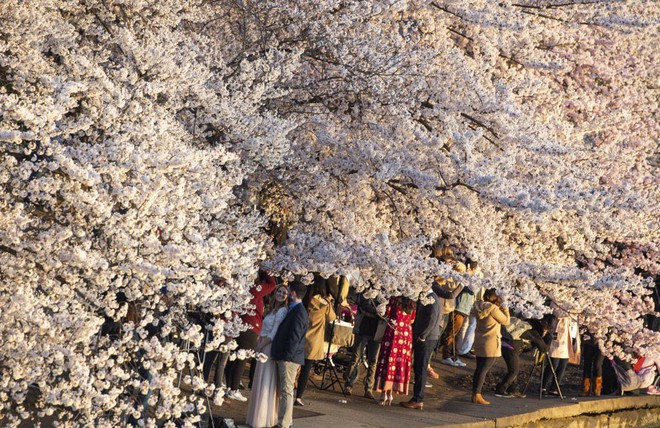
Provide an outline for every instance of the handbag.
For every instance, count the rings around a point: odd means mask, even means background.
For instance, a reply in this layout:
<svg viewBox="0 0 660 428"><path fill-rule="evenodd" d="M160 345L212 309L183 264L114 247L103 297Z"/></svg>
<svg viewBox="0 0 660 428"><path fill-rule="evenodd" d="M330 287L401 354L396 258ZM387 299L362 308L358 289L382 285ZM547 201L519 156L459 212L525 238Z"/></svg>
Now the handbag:
<svg viewBox="0 0 660 428"><path fill-rule="evenodd" d="M568 341L569 355L568 364L573 365L579 366L581 361L581 340L579 335L572 341Z"/></svg>

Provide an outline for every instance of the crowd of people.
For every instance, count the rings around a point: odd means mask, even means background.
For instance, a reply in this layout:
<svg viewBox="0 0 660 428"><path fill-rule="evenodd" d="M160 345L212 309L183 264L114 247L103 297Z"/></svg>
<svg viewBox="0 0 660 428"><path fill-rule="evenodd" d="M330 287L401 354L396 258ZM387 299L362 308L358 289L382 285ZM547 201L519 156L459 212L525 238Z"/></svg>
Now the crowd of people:
<svg viewBox="0 0 660 428"><path fill-rule="evenodd" d="M240 349L254 350L270 357L265 361L252 361L250 375L250 393L246 423L254 428L279 426L287 428L292 425L293 405L304 406L304 393L312 370L325 356L326 325L337 319L338 310L346 311L353 320L354 341L350 360L344 372L344 393L353 395L361 364L365 365L364 396L384 406L392 405L396 394L413 396L399 404L408 409L423 409L428 376L437 379L440 375L431 367L432 355L440 352L442 364L460 367L467 365L462 359L476 359L476 369L472 378L472 402L478 405L490 405L483 394L486 377L498 358L504 358L507 370L495 387L495 396L525 398L524 392L516 387L522 351L534 350L536 364L542 363L541 388L545 395L559 395L568 362L584 364L582 395L600 396L603 388L603 355L594 339L586 335L583 347L576 319L553 304L553 314L540 320L525 320L510 312L494 288L474 291L452 280L437 278L417 301L404 297L391 297L385 314L378 314L377 302L358 293L346 299L349 287L337 278L330 282L319 277L310 287L296 281L286 285L277 285L275 279L262 272L253 291L254 312L242 318L251 328L235 339ZM246 362L238 359L228 363L226 353L210 352L205 362L204 377L218 386L226 386L228 400L248 401L239 389ZM660 369L660 362L644 360L641 356L637 364L628 366L622 361L613 362L622 392L638 388L648 388L648 394L658 393L653 384ZM456 261L451 253L435 255L453 265L456 270L473 275L479 271L478 263L470 260ZM265 308L264 297L272 294L271 303ZM212 364L215 364L215 377L210 378Z"/></svg>

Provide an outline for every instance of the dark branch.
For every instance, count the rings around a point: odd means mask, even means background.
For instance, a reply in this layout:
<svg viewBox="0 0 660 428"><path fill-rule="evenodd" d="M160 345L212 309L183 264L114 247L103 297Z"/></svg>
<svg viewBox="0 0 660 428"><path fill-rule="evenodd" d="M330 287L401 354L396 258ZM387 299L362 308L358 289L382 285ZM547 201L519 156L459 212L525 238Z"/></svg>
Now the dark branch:
<svg viewBox="0 0 660 428"><path fill-rule="evenodd" d="M465 113L461 113L461 116L469 120L475 124L487 130L494 136L499 139L499 136L491 126L485 124L481 121Z"/></svg>

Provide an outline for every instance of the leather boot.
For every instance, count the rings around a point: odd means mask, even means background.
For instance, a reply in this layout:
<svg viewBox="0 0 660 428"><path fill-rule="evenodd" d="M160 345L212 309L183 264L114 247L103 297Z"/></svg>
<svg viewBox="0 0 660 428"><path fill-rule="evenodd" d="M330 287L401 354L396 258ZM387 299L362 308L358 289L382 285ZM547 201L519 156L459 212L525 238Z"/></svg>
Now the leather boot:
<svg viewBox="0 0 660 428"><path fill-rule="evenodd" d="M591 379L589 378L584 378L583 381L583 385L582 390L579 396L586 397L590 395L591 385Z"/></svg>
<svg viewBox="0 0 660 428"><path fill-rule="evenodd" d="M482 395L483 394L478 393L472 395L472 403L483 405L488 405L491 403L490 402L485 400Z"/></svg>
<svg viewBox="0 0 660 428"><path fill-rule="evenodd" d="M599 396L601 395L602 385L602 377L595 377L594 380L594 394L595 396Z"/></svg>

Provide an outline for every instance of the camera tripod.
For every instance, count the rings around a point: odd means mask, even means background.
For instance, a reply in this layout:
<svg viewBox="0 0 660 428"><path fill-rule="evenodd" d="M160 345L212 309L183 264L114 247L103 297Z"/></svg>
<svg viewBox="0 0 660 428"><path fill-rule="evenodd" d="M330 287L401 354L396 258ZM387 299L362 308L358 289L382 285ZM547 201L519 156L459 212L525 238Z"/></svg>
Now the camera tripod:
<svg viewBox="0 0 660 428"><path fill-rule="evenodd" d="M319 385L317 385L312 381L313 385L322 390L327 390L331 388L335 391L335 385L339 385L342 395L346 396L346 390L337 370L337 367L332 359L331 353L332 342L334 338L336 320L330 323L330 329L328 339L328 347L324 359L318 364L323 364L323 369L321 373L321 381Z"/></svg>
<svg viewBox="0 0 660 428"><path fill-rule="evenodd" d="M554 367L550 361L547 352L541 352L537 349L534 355L534 364L531 369L522 392L524 394L528 387L534 372L536 368L540 366L541 369L540 374L539 401L543 396L543 391L544 379L545 367L546 361L548 365L549 364L553 377L555 385L559 394L561 400L564 399Z"/></svg>

